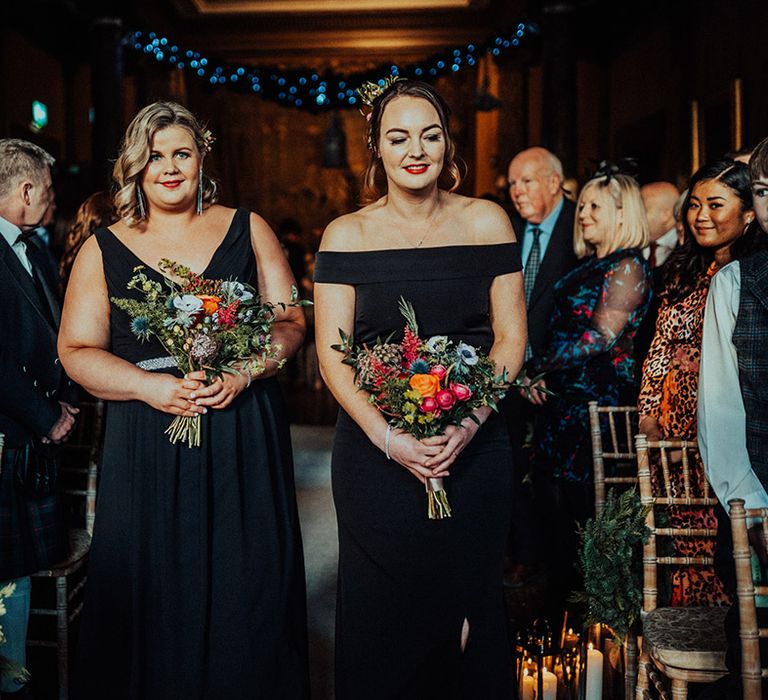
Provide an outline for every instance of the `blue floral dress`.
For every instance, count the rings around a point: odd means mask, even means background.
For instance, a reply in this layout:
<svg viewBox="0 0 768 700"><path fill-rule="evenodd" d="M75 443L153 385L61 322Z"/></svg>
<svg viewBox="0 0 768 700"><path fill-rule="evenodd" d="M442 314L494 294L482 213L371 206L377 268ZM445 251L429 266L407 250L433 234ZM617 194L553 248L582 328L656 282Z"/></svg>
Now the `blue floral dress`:
<svg viewBox="0 0 768 700"><path fill-rule="evenodd" d="M636 365L632 356L634 335L648 309L652 294L650 269L639 249L620 249L602 258L591 257L558 281L555 287L555 308L546 349L542 355L532 358L528 364L529 375L544 372L546 385L555 395L549 396L537 419L533 447L534 467L545 471L556 478L572 481L591 480L591 446L589 430L588 401L596 400L605 405L628 405L636 403L638 391Z"/></svg>

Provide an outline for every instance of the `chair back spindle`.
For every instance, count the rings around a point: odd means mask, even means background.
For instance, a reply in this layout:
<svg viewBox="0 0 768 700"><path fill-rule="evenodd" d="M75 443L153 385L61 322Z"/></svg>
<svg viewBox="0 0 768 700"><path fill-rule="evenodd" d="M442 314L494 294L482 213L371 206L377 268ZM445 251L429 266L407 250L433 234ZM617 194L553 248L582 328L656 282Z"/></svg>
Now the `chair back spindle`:
<svg viewBox="0 0 768 700"><path fill-rule="evenodd" d="M605 476L606 459L619 466L623 463L633 465L635 460L632 437L637 429L637 410L635 406L599 406L595 400L588 403L593 457L593 475L595 494L595 515L600 513L605 503L607 486L612 484L633 485L637 483L637 477L628 475ZM607 432L603 431L603 422L607 422Z"/></svg>
<svg viewBox="0 0 768 700"><path fill-rule="evenodd" d="M768 586L754 584L752 569L752 556L749 540L747 519L759 519L764 538L768 533L768 508L746 509L744 499L733 499L729 501L737 590L736 588L739 616L739 630L741 646L741 670L743 694L744 700L760 700L762 696L762 681L768 678L768 668L761 665L760 650L760 640L768 638L768 628L758 626L756 596L768 596Z"/></svg>

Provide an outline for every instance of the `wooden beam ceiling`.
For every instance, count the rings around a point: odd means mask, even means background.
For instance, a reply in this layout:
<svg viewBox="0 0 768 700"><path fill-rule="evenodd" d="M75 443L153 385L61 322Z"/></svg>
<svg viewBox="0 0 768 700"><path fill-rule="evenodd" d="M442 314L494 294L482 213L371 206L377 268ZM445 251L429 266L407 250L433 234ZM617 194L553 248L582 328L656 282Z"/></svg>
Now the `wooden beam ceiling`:
<svg viewBox="0 0 768 700"><path fill-rule="evenodd" d="M519 19L524 0L167 0L152 4L151 14L156 14L159 6L164 9L164 21L169 37L195 49L231 62L270 64L288 68L317 61L317 68L363 67L389 61L409 62L419 60L445 48L484 39L493 32L507 28Z"/></svg>

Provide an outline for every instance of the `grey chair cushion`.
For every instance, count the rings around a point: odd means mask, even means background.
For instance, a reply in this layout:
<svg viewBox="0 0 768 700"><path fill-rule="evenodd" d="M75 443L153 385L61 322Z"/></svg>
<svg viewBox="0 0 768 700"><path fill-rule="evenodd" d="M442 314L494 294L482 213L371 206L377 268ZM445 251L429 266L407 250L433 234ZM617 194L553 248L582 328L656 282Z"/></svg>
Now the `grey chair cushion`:
<svg viewBox="0 0 768 700"><path fill-rule="evenodd" d="M654 658L665 665L683 669L720 672L726 672L725 657L727 646L725 631L725 618L728 607L682 607L680 608L659 608L647 614L643 622L644 644Z"/></svg>

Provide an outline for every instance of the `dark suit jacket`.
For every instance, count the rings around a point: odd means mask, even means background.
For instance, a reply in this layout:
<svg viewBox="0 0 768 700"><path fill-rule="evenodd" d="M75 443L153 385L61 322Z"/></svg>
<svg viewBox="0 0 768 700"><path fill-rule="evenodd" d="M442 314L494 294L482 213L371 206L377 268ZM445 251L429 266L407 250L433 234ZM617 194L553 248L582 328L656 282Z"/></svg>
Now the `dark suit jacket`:
<svg viewBox="0 0 768 700"><path fill-rule="evenodd" d="M48 304L42 299L32 278L26 271L5 239L0 235L0 430L5 436L5 446L0 473L0 580L14 579L54 565L67 555L67 532L64 526L60 499L57 493L31 500L16 486L12 459L15 449L37 440L48 433L61 414L59 399L73 403L74 389L65 374L57 357L56 346L59 309L52 290L56 290L56 280L47 279L50 300ZM28 258L36 255L28 243Z"/></svg>
<svg viewBox="0 0 768 700"><path fill-rule="evenodd" d="M17 448L47 434L60 415L59 400L73 401L73 389L63 370L57 356L56 346L59 311L55 297L49 302L53 307L53 320L47 311L34 283L5 239L0 236L0 432L5 434L5 448ZM48 280L49 289L56 290L56 280Z"/></svg>
<svg viewBox="0 0 768 700"><path fill-rule="evenodd" d="M540 354L545 349L554 303L553 291L555 283L577 265L577 259L573 251L573 233L576 210L575 204L568 199L564 199L564 205L556 222L536 279L527 311L528 323L528 338L534 355ZM512 221L518 241L522 244L526 222L518 216L513 216Z"/></svg>

